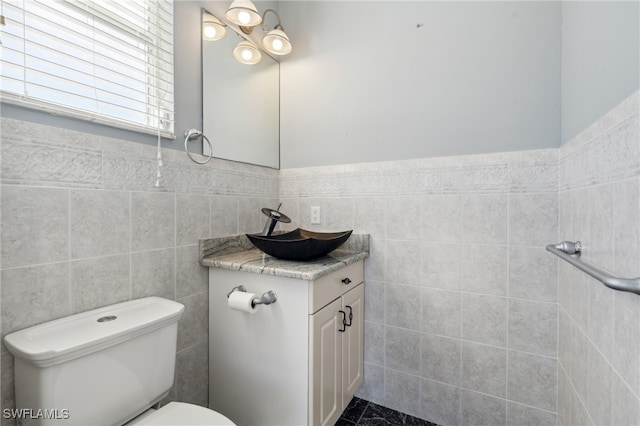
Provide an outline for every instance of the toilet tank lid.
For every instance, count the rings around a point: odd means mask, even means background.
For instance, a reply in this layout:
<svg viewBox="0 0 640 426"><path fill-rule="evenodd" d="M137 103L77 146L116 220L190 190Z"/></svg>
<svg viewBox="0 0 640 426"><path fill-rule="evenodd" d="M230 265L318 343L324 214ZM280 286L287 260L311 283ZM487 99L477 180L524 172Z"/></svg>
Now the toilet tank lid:
<svg viewBox="0 0 640 426"><path fill-rule="evenodd" d="M158 297L148 297L129 301L73 315L18 331L5 336L5 343L10 352L15 356L42 367L61 363L114 345L178 321L184 312L184 306L177 302Z"/></svg>

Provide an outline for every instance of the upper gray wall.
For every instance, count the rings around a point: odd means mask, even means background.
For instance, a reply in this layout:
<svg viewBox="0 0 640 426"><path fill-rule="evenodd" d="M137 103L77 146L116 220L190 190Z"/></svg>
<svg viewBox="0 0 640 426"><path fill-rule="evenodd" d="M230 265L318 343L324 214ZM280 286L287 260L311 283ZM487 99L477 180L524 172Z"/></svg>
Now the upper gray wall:
<svg viewBox="0 0 640 426"><path fill-rule="evenodd" d="M640 7L638 1L603 1L599 2L571 1L562 3L562 143L567 142L640 87Z"/></svg>
<svg viewBox="0 0 640 426"><path fill-rule="evenodd" d="M561 4L557 2L442 2L284 1L279 5L283 24L294 45L293 53L282 61L282 106L281 167L287 168L544 148L560 146L560 88Z"/></svg>
<svg viewBox="0 0 640 426"><path fill-rule="evenodd" d="M347 163L555 147L570 139L639 87L639 2L379 2L283 1L279 6L285 28L294 43L294 52L282 62L282 167ZM163 141L163 147L182 150L182 131L202 125L202 101L200 43L200 7L220 13L231 1L202 1L175 1L175 58L176 142ZM155 144L155 137L3 105L0 115L145 143ZM260 11L269 3L257 2Z"/></svg>

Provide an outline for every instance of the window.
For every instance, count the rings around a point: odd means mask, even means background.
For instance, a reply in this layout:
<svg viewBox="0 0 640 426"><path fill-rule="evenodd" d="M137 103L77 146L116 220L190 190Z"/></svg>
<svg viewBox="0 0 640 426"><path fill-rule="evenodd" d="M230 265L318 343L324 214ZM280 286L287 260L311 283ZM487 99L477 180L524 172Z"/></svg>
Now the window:
<svg viewBox="0 0 640 426"><path fill-rule="evenodd" d="M174 130L173 38L173 0L2 0L6 25L1 28L1 47L0 88L3 102L14 104L127 129L172 137Z"/></svg>

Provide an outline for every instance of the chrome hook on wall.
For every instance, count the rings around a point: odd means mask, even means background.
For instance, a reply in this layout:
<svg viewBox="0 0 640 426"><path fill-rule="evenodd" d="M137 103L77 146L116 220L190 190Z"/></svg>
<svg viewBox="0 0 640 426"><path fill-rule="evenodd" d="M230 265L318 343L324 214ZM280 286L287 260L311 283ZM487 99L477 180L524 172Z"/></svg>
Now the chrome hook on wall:
<svg viewBox="0 0 640 426"><path fill-rule="evenodd" d="M184 134L185 138L184 147L185 147L185 151L190 159L194 162L198 164L206 164L212 157L213 149L212 144L209 140L203 133L202 131L193 128L191 129L185 130ZM194 159L188 149L188 142L196 139L202 137L203 141L206 141L209 147L209 156L205 161L201 162Z"/></svg>

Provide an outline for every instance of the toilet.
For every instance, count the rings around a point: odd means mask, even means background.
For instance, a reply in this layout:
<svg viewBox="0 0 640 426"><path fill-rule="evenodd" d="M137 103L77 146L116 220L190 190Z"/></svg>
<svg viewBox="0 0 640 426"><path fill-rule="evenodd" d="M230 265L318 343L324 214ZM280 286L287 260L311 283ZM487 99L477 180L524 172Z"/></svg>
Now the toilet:
<svg viewBox="0 0 640 426"><path fill-rule="evenodd" d="M173 384L175 367L177 336L177 324L184 311L184 306L179 303L158 297L146 297L70 316L5 335L5 345L14 356L16 411L22 425L211 425L235 425L232 421L220 413L200 406L179 402L172 402L158 409L152 408L168 394Z"/></svg>

